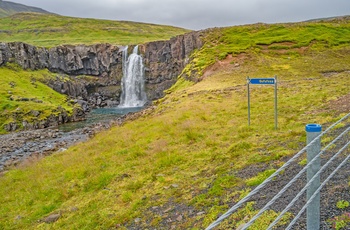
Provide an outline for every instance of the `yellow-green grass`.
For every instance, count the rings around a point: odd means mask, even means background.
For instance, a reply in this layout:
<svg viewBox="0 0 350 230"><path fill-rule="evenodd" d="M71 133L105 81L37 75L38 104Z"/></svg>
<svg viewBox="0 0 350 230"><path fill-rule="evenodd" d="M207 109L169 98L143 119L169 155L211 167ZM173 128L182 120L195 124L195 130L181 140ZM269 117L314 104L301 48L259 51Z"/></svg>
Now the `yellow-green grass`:
<svg viewBox="0 0 350 230"><path fill-rule="evenodd" d="M118 45L122 45L139 44L151 41L160 40L165 40L175 36L190 31L186 29L170 26L124 21L101 20L95 19L87 19L35 13L20 13L4 18L0 18L0 41L5 42L23 42L38 46L50 47L65 44L83 44L108 43Z"/></svg>
<svg viewBox="0 0 350 230"><path fill-rule="evenodd" d="M24 120L30 122L44 120L52 114L58 113L58 106L70 113L73 111L73 106L68 104L66 96L58 93L43 83L41 82L57 76L55 74L51 73L47 70L33 71L21 69L18 65L8 63L0 68L0 134L5 132L4 125L12 122L16 122L20 128ZM40 116L35 112L32 111L36 111L40 112Z"/></svg>
<svg viewBox="0 0 350 230"><path fill-rule="evenodd" d="M301 55L293 55L258 52L247 50L245 59L238 66L233 63L227 64L196 84L180 79L176 85L168 91L168 95L157 102L155 110L137 119L98 134L90 140L36 162L11 170L0 178L0 229L107 229L132 222L139 217L138 228L157 227L165 217L153 212L153 207L160 207L164 210L180 204L192 207L196 212L205 211L202 215L188 217L189 213L183 210L183 220L176 223L177 229L202 229L228 209L230 203L237 200L249 191L249 181L253 181L253 186L261 182L261 178L281 165L281 158L296 153L306 142L304 127L308 123L318 123L326 126L343 116L330 106L335 100L349 93L349 77L350 49L339 47L335 49L309 49ZM273 93L273 86L251 86L252 108L251 126L247 127L247 100L246 79L248 75L252 77L265 77L278 76L278 94L279 130L274 130ZM256 212L249 203L244 209L222 225L222 229L237 227L245 216L252 216ZM267 164L266 173L254 176L251 180L242 178L238 171L249 166L253 168L256 163ZM50 224L37 222L52 213L60 213L61 217L57 222ZM269 212L262 218L261 223L266 225L277 213ZM321 74L325 72L334 72L331 76Z"/></svg>
<svg viewBox="0 0 350 230"><path fill-rule="evenodd" d="M335 19L331 21L319 22L296 23L284 24L259 24L211 29L209 33L206 33L205 39L205 43L202 49L196 52L192 55L193 61L186 68L184 73L188 75L194 71L201 75L206 68L219 60L225 59L230 54L237 54L248 51L257 53L266 52L278 54L284 53L290 56L300 55L305 49L313 44L312 48L316 50L324 48L345 47L349 46L350 42L350 18L346 17L342 19Z"/></svg>

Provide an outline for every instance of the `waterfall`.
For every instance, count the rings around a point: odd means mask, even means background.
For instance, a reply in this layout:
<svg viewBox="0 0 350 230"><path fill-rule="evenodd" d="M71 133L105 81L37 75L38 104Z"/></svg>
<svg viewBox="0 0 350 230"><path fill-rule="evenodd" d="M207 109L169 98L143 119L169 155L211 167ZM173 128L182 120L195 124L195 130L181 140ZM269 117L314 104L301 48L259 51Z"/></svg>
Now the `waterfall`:
<svg viewBox="0 0 350 230"><path fill-rule="evenodd" d="M147 102L147 98L144 87L144 66L142 61L142 57L138 53L138 45L133 49L133 53L128 57L128 46L123 51L123 75L121 83L122 91L119 107L141 107Z"/></svg>

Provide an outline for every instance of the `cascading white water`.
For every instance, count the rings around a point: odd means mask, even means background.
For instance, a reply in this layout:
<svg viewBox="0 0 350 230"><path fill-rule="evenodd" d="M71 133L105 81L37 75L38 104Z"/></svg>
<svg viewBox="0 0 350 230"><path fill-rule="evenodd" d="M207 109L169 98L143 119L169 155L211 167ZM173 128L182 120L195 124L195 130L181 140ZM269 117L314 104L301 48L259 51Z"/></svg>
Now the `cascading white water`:
<svg viewBox="0 0 350 230"><path fill-rule="evenodd" d="M144 87L144 66L142 61L142 57L138 53L138 45L133 49L133 53L128 57L127 46L123 51L123 75L121 84L122 90L119 107L142 107L147 102L147 98Z"/></svg>

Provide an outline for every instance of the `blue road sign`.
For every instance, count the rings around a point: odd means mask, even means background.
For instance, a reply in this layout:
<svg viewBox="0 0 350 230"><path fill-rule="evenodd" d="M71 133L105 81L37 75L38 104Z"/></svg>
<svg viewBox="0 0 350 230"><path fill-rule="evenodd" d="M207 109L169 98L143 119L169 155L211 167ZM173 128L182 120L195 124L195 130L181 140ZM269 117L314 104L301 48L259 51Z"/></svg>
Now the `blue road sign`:
<svg viewBox="0 0 350 230"><path fill-rule="evenodd" d="M247 82L248 100L248 124L250 127L250 84L263 85L274 85L275 97L275 103L274 101L275 107L275 128L277 131L277 76L273 77L275 78L257 78L249 79L251 78L247 77Z"/></svg>
<svg viewBox="0 0 350 230"><path fill-rule="evenodd" d="M276 83L276 82L275 78L256 78L252 79L249 79L249 84L261 84L265 85L272 84L272 85Z"/></svg>

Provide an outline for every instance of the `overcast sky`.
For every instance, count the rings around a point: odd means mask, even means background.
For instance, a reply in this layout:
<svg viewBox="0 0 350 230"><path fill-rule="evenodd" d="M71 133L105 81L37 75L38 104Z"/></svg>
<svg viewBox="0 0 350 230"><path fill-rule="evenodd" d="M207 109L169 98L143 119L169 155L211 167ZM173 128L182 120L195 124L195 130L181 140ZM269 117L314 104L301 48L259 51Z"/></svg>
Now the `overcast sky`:
<svg viewBox="0 0 350 230"><path fill-rule="evenodd" d="M51 12L66 16L133 21L160 24L171 25L196 30L208 28L256 23L259 22L269 23L282 22L293 22L326 17L350 15L350 0L6 0L32 6L38 7Z"/></svg>

